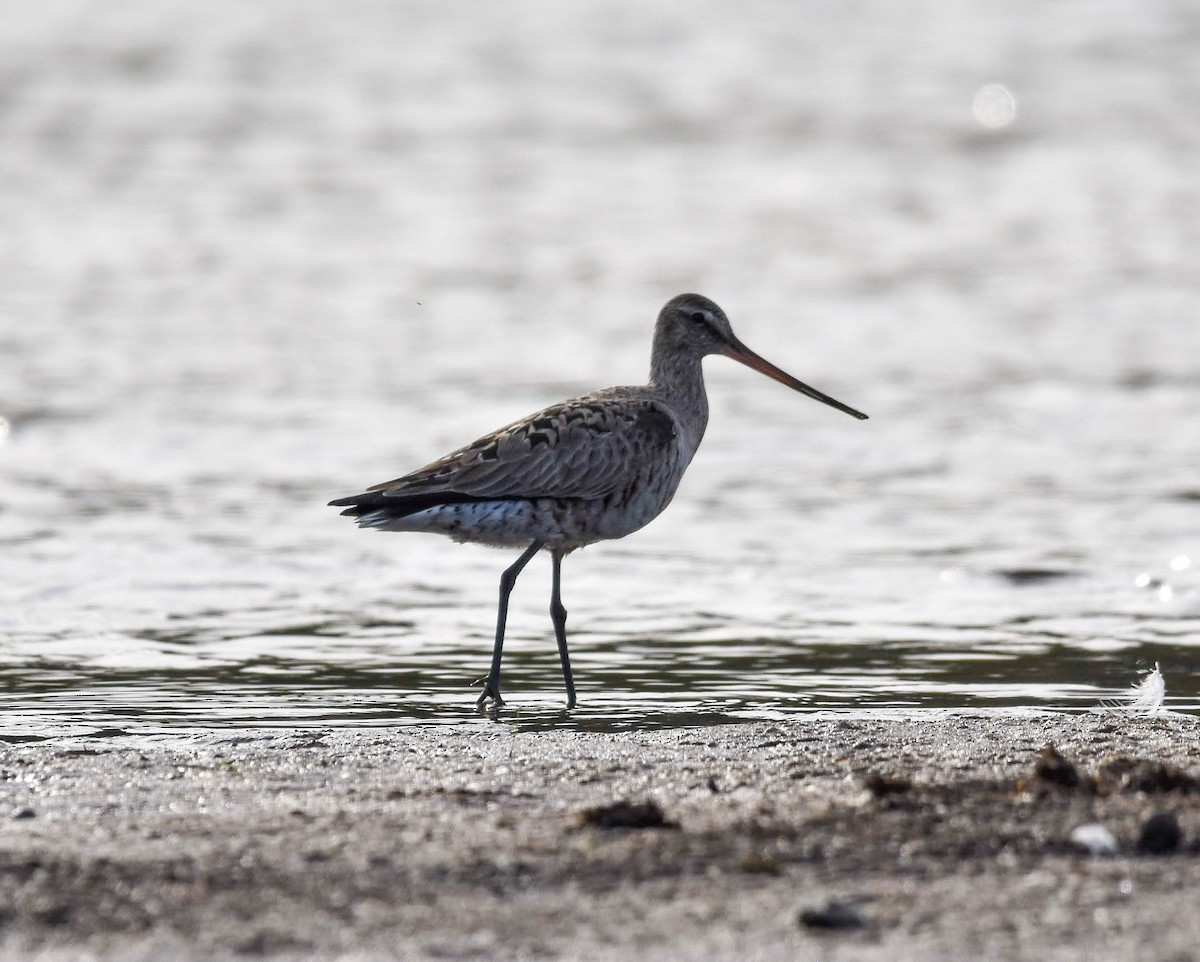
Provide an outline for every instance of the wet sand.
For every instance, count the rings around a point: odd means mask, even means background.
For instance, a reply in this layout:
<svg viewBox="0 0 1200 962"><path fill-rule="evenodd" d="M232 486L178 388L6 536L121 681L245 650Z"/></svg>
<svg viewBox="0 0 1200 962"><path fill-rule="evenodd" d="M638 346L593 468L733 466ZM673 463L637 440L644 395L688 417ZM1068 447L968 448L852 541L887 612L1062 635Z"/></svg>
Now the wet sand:
<svg viewBox="0 0 1200 962"><path fill-rule="evenodd" d="M1200 931L1195 905L1200 871L1200 723L1190 718L1141 719L1091 715L870 720L817 719L674 731L609 733L522 730L521 723L476 728L213 733L163 740L70 739L4 746L0 753L4 789L0 812L0 958L289 958L855 959L1195 959ZM1074 829L1095 822L1107 827L1119 849L1114 856L1088 855L1069 840ZM1063 760L1041 754L1048 743Z"/></svg>

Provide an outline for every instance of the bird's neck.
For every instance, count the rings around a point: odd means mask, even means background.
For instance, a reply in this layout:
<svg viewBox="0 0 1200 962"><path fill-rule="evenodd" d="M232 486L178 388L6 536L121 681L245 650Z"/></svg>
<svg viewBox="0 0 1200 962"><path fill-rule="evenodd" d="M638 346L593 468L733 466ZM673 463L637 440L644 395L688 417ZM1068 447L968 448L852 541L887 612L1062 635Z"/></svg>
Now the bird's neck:
<svg viewBox="0 0 1200 962"><path fill-rule="evenodd" d="M698 446L706 428L708 416L708 405L700 356L677 352L655 351L652 357L649 384L663 401L682 422L692 454Z"/></svg>

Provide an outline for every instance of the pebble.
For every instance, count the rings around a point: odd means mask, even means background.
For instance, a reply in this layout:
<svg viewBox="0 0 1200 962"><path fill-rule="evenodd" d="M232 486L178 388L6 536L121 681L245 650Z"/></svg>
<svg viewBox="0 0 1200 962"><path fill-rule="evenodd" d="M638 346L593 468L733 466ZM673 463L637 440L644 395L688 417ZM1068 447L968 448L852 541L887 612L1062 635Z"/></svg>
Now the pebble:
<svg viewBox="0 0 1200 962"><path fill-rule="evenodd" d="M1143 823L1137 844L1138 851L1147 854L1168 854L1178 850L1182 841L1182 831L1177 818L1173 812L1160 811L1149 816Z"/></svg>
<svg viewBox="0 0 1200 962"><path fill-rule="evenodd" d="M800 924L808 928L843 930L859 928L865 924L865 920L854 906L846 902L830 898L824 905L801 909L798 918Z"/></svg>
<svg viewBox="0 0 1200 962"><path fill-rule="evenodd" d="M579 818L583 825L601 828L631 828L635 829L654 828L676 828L677 824L668 820L660 806L653 801L635 802L622 800L611 804L595 806L581 812Z"/></svg>
<svg viewBox="0 0 1200 962"><path fill-rule="evenodd" d="M1118 853L1119 847L1117 840L1110 830L1100 823L1090 823L1079 826L1072 831L1069 838L1073 844L1097 857L1114 855Z"/></svg>

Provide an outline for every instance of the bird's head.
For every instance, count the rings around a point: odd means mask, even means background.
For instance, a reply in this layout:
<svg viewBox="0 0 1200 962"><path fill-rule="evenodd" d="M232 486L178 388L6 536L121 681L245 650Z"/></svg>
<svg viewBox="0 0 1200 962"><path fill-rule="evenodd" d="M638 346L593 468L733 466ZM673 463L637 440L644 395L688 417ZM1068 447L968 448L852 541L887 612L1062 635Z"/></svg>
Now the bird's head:
<svg viewBox="0 0 1200 962"><path fill-rule="evenodd" d="M712 300L694 293L684 293L673 298L661 309L656 325L654 346L656 355L699 358L711 354L720 354L731 358L799 392L859 419L867 419L866 415L799 381L747 348L735 335L723 310Z"/></svg>

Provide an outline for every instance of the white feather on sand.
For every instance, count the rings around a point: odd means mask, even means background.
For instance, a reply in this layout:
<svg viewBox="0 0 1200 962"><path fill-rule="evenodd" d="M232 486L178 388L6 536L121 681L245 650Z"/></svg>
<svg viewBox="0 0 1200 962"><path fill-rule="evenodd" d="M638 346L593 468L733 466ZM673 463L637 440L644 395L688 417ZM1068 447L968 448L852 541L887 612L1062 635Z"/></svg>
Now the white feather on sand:
<svg viewBox="0 0 1200 962"><path fill-rule="evenodd" d="M1142 680L1136 683L1118 699L1102 703L1102 709L1109 712L1148 716L1157 716L1165 714L1165 679L1160 669L1159 663L1155 662L1153 669L1145 672Z"/></svg>

